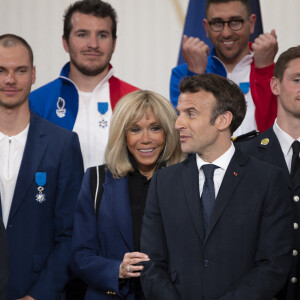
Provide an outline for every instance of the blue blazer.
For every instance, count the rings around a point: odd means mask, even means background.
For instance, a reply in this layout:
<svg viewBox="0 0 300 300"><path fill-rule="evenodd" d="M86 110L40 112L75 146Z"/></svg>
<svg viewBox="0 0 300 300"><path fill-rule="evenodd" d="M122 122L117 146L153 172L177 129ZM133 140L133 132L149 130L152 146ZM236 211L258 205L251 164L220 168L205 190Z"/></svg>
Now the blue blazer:
<svg viewBox="0 0 300 300"><path fill-rule="evenodd" d="M146 299L152 300L192 300L196 299L249 300L262 300L271 299L284 284L287 278L291 262L292 232L292 221L290 204L287 198L288 191L287 184L281 171L275 167L245 155L236 149L225 174L216 199L206 234L204 234L199 191L199 179L195 154L182 163L157 171L151 181L144 217L141 238L141 250L149 255L151 263L140 276Z"/></svg>
<svg viewBox="0 0 300 300"><path fill-rule="evenodd" d="M290 175L282 150L276 135L271 127L266 131L250 141L237 143L236 146L240 148L243 152L276 166L282 169L287 180L290 180ZM291 254L293 257L292 267L290 273L286 286L276 298L279 300L295 300L300 298L300 261L299 257L300 253L300 232L297 228L294 232L294 250ZM296 174L296 180L294 185L290 182L291 192L290 199L293 206L293 222L300 224L300 203L299 199L300 195L300 168ZM268 142L262 144L261 141L268 138ZM296 283L293 278L297 278Z"/></svg>
<svg viewBox="0 0 300 300"><path fill-rule="evenodd" d="M120 291L118 281L119 271L119 267L126 252L134 252L132 226L132 221L129 196L128 181L127 177L117 179L113 178L110 172L106 171L101 204L99 209L98 220L96 217L94 207L94 202L91 195L90 178L90 170L88 169L84 177L74 218L74 228L72 242L72 248L71 265L74 272L83 280L88 284L88 288L85 299L87 300L106 299L136 299L134 288L128 281Z"/></svg>
<svg viewBox="0 0 300 300"><path fill-rule="evenodd" d="M9 272L9 280L7 292L7 300L18 299L28 294L36 299L55 300L62 290L68 278L67 273L67 264L69 260L72 229L72 219L83 174L83 164L78 137L75 133L59 127L43 119L31 112L29 131L17 180L7 225L7 235L10 261ZM44 187L45 201L40 203L36 200L36 195L39 194L36 179L36 172L46 173L46 180Z"/></svg>

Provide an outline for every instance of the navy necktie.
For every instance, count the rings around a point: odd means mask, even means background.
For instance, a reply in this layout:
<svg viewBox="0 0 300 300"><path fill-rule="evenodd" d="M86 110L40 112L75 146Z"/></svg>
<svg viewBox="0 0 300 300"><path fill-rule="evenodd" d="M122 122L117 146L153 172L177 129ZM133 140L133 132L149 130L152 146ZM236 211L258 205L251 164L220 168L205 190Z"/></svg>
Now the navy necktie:
<svg viewBox="0 0 300 300"><path fill-rule="evenodd" d="M291 168L291 178L293 182L294 178L294 177L297 171L300 167L299 163L300 163L299 155L300 147L300 142L298 141L294 141L292 144L293 153L292 157Z"/></svg>
<svg viewBox="0 0 300 300"><path fill-rule="evenodd" d="M219 167L218 166L211 164L206 164L201 167L204 173L205 179L203 187L202 196L201 194L202 210L202 215L204 223L204 227L205 231L206 232L209 222L215 200L215 194L214 183L213 178L215 169Z"/></svg>

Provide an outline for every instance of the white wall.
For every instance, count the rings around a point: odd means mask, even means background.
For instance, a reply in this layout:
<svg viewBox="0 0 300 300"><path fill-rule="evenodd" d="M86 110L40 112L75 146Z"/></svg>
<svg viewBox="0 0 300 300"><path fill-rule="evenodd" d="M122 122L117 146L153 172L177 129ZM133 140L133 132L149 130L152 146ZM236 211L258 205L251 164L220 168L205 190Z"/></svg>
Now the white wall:
<svg viewBox="0 0 300 300"><path fill-rule="evenodd" d="M168 97L169 93L169 82L171 68L176 65L183 24L183 17L187 8L188 0L108 0L116 10L119 15L117 48L112 60L117 76L126 81L141 88L154 90ZM9 33L15 33L25 38L33 48L37 70L37 81L33 88L38 87L57 77L63 64L68 60L68 56L64 51L61 43L62 27L62 20L64 9L74 0L0 0L0 34ZM278 36L279 44L279 52L285 51L288 47L300 44L300 36L298 32L300 21L298 14L300 10L300 0L260 0L265 32L275 28Z"/></svg>

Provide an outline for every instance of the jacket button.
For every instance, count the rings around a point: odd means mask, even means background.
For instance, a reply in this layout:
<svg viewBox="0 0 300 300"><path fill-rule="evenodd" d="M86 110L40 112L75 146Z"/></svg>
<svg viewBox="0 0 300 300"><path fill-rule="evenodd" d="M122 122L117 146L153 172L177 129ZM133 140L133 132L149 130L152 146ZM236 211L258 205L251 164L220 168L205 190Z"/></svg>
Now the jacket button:
<svg viewBox="0 0 300 300"><path fill-rule="evenodd" d="M296 194L293 198L294 202L299 202L299 196L297 195Z"/></svg>
<svg viewBox="0 0 300 300"><path fill-rule="evenodd" d="M298 251L294 249L293 252L293 256L297 256L298 255Z"/></svg>
<svg viewBox="0 0 300 300"><path fill-rule="evenodd" d="M292 277L291 280L291 282L295 284L296 282L297 284L297 280L298 281L296 277Z"/></svg>
<svg viewBox="0 0 300 300"><path fill-rule="evenodd" d="M298 223L295 222L293 225L293 226L295 230L298 229L299 226Z"/></svg>
<svg viewBox="0 0 300 300"><path fill-rule="evenodd" d="M209 265L209 260L204 260L203 263L205 267L208 267Z"/></svg>

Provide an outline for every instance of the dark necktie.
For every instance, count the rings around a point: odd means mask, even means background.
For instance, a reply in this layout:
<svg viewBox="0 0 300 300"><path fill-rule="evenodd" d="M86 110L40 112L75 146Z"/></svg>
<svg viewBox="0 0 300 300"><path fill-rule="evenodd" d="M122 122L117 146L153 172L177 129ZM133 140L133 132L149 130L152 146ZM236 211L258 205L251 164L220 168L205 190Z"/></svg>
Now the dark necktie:
<svg viewBox="0 0 300 300"><path fill-rule="evenodd" d="M203 187L202 196L201 194L202 208L202 214L204 223L204 227L205 231L206 232L209 222L215 200L215 194L214 183L213 178L215 169L219 167L218 166L211 164L206 164L201 167L204 173L205 179Z"/></svg>
<svg viewBox="0 0 300 300"><path fill-rule="evenodd" d="M294 141L292 144L293 153L292 157L291 170L291 178L293 182L294 178L294 177L297 171L300 167L299 163L300 163L299 155L300 147L300 142L298 141Z"/></svg>

